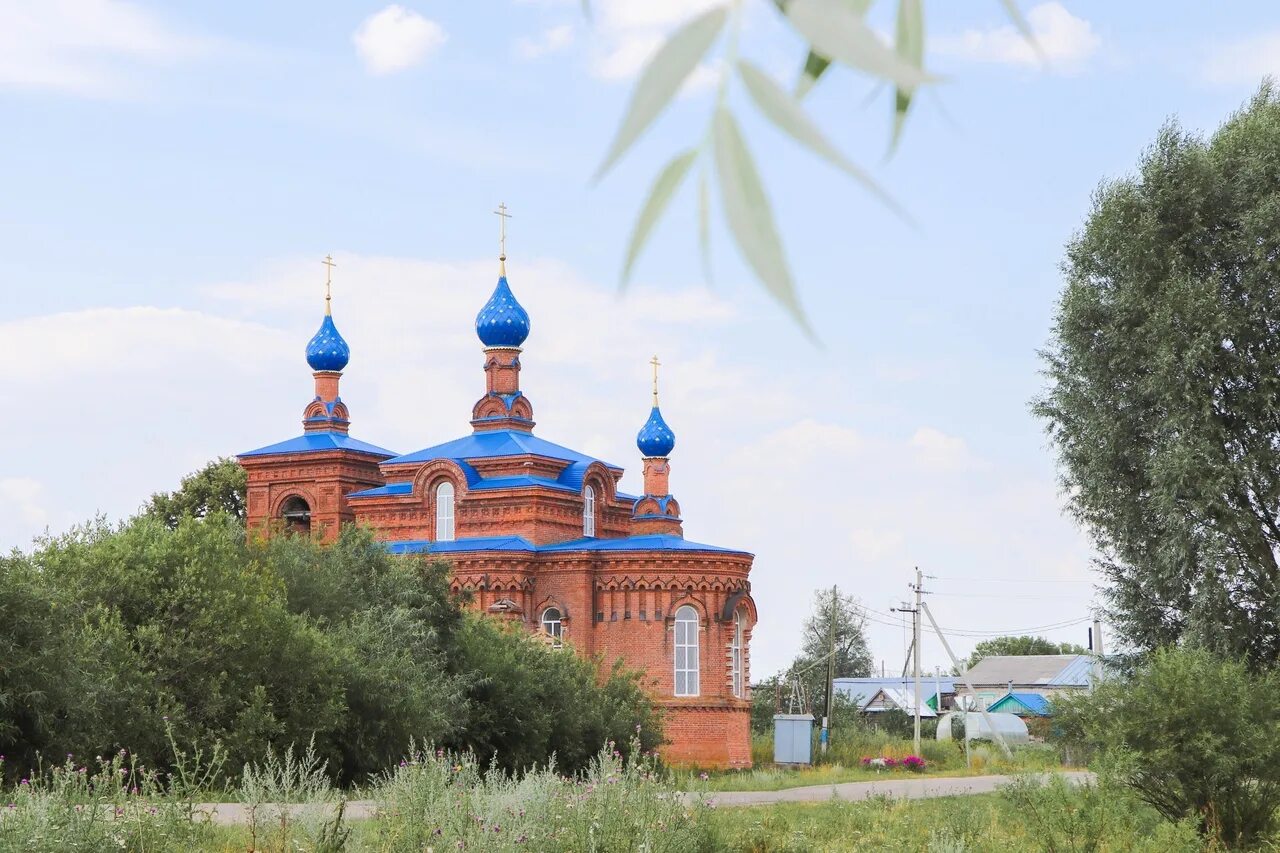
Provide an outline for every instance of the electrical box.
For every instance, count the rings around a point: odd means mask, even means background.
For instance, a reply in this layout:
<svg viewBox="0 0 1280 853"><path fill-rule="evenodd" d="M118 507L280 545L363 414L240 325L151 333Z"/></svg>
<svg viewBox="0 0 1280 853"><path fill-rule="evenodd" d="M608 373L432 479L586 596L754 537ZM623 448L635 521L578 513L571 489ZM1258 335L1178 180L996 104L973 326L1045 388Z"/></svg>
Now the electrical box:
<svg viewBox="0 0 1280 853"><path fill-rule="evenodd" d="M774 716L774 762L780 764L802 764L807 765L812 763L812 730L814 719L811 714L779 714Z"/></svg>

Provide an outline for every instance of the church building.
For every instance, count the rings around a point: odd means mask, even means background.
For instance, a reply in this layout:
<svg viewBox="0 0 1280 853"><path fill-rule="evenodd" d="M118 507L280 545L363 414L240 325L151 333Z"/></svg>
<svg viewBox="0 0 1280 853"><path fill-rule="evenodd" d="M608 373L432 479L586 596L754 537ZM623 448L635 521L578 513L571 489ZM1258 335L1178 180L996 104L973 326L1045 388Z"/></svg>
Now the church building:
<svg viewBox="0 0 1280 853"><path fill-rule="evenodd" d="M670 457L676 441L658 406L656 357L652 408L636 439L643 471L643 495L633 496L617 491L624 469L535 435L533 405L520 386L522 346L530 332L530 319L508 284L503 250L497 286L475 320L483 352L484 390L472 409L469 434L402 455L350 435L350 413L338 390L351 350L333 322L327 283L325 316L305 352L316 391L304 409L302 435L238 455L248 475L247 516L250 537L293 532L331 543L344 523L365 525L395 554L425 554L451 563L453 590L470 592L471 607L542 635L548 644L643 671L645 686L663 713L667 742L663 757L674 766L750 767L749 645L757 614L750 590L751 553L685 540L681 508L669 489Z"/></svg>

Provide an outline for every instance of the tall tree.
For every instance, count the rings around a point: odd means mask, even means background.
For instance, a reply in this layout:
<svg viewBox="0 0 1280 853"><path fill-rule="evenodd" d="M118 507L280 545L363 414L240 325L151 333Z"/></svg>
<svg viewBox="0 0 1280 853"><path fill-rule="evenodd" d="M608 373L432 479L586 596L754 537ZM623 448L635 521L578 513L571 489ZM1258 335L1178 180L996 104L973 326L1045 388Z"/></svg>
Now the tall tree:
<svg viewBox="0 0 1280 853"><path fill-rule="evenodd" d="M1066 281L1045 359L1049 387L1033 410L1046 420L1071 508L1095 538L1108 588L1111 620L1125 641L1142 650L1189 638L1262 667L1280 660L1280 524L1276 519L1280 501L1280 93L1269 82L1207 140L1169 123L1142 157L1136 173L1101 185L1083 229L1069 242L1063 269Z"/></svg>
<svg viewBox="0 0 1280 853"><path fill-rule="evenodd" d="M815 592L813 608L803 625L801 652L792 664L791 673L798 674L809 704L820 713L825 704L827 685L827 658L831 651L833 633L835 648L835 677L865 677L871 673L872 659L864 633L865 619L861 606L855 597L838 591L822 589Z"/></svg>
<svg viewBox="0 0 1280 853"><path fill-rule="evenodd" d="M1082 654L1087 653L1087 649L1072 643L1056 643L1043 637L1035 636L1002 636L980 642L976 645L967 662L967 667L971 668L980 660L989 656L1022 656L1039 655Z"/></svg>
<svg viewBox="0 0 1280 853"><path fill-rule="evenodd" d="M219 510L241 521L246 517L246 501L247 479L244 469L233 458L217 458L201 469L184 477L177 491L154 493L141 514L161 519L169 528L176 528L185 514L199 519Z"/></svg>

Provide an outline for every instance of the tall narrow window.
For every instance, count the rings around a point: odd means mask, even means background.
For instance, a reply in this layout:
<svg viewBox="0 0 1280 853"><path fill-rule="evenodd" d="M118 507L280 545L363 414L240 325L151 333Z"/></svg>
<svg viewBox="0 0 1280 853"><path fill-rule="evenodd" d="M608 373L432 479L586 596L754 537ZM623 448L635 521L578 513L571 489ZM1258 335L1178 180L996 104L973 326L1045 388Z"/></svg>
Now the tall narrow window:
<svg viewBox="0 0 1280 853"><path fill-rule="evenodd" d="M699 620L697 611L692 606L684 605L677 610L675 616L675 659L674 664L675 696L697 696L699 692L699 653L698 634Z"/></svg>
<svg viewBox="0 0 1280 853"><path fill-rule="evenodd" d="M596 534L596 506L595 491L593 487L589 485L584 488L583 521L583 533L585 537L594 537Z"/></svg>
<svg viewBox="0 0 1280 853"><path fill-rule="evenodd" d="M448 482L443 482L436 488L436 541L452 541L455 537L454 510L454 486Z"/></svg>
<svg viewBox="0 0 1280 853"><path fill-rule="evenodd" d="M743 649L743 618L741 610L735 610L733 620L733 632L731 650L732 682L732 690L735 697L744 698Z"/></svg>
<svg viewBox="0 0 1280 853"><path fill-rule="evenodd" d="M559 648L562 643L562 616L560 610L554 607L549 607L542 612L541 623L544 632L552 638L552 643L554 647Z"/></svg>

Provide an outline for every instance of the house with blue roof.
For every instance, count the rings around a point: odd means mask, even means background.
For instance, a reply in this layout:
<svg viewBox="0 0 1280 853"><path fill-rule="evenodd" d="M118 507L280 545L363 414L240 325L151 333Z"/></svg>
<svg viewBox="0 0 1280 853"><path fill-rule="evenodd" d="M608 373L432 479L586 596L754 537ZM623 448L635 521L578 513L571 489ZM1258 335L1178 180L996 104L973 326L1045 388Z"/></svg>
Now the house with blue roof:
<svg viewBox="0 0 1280 853"><path fill-rule="evenodd" d="M670 457L677 441L658 404L658 358L653 358L652 406L636 438L643 474L643 494L620 492L621 466L535 435L533 404L520 385L521 360L532 322L508 282L503 251L497 285L477 316L475 327L483 353L484 388L469 416L470 431L403 454L351 435L351 416L338 388L353 351L334 323L328 281L324 317L304 352L314 380L314 396L304 407L301 434L239 454L248 476L247 517L250 536L305 535L332 543L345 523L368 526L392 554L449 562L453 588L481 612L516 623L555 646L639 668L666 718L665 760L676 765L750 767L749 644L757 614L748 579L754 557L747 551L686 540L681 506L670 490Z"/></svg>
<svg viewBox="0 0 1280 853"><path fill-rule="evenodd" d="M1016 702L1022 702L1024 697L1030 704L1024 705L1029 709L1039 704L1027 697L1038 696L1047 701L1058 695L1088 690L1092 685L1097 666L1097 658L1089 654L1069 655L996 655L983 658L967 671L968 682L974 686L972 692L961 679L956 682L957 702L971 709L984 708L995 711L994 705L1013 695L1020 697Z"/></svg>

